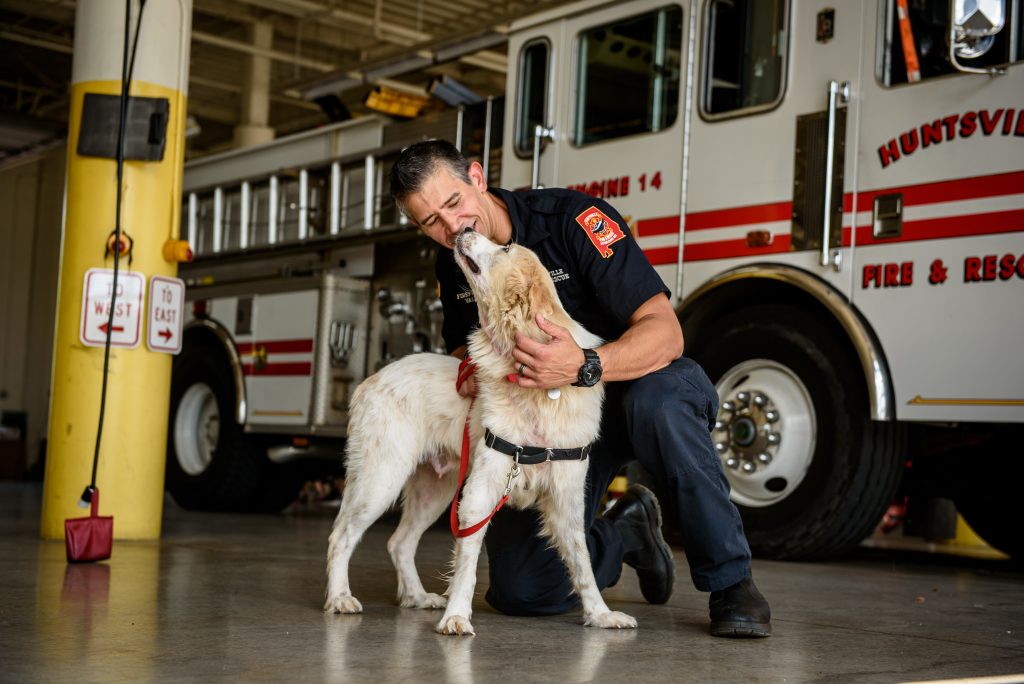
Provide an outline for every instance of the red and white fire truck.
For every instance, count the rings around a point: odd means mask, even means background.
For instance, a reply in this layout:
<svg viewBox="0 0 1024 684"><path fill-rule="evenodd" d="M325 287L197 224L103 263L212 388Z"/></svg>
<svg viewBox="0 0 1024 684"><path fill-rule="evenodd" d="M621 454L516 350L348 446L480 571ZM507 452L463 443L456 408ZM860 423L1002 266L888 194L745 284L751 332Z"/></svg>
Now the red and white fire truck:
<svg viewBox="0 0 1024 684"><path fill-rule="evenodd" d="M186 167L183 228L198 257L184 269L192 312L182 353L175 361L168 464L168 485L179 503L203 507L274 507L302 458L341 451L349 393L357 383L389 360L413 351L440 351L439 308L432 272L434 246L403 220L386 193L386 173L400 147L424 137L448 137L485 165L490 182L509 188L568 186L608 200L626 217L639 244L671 289L691 355L705 366L723 400L713 436L755 552L775 558L814 558L843 552L870 534L893 500L910 500L909 523L928 508L913 503L948 498L987 541L1017 555L1023 550L1011 504L1024 476L1024 84L1022 1L851 0L833 5L802 0L586 1L525 18L510 28L506 98L409 121L364 118L193 162Z"/></svg>

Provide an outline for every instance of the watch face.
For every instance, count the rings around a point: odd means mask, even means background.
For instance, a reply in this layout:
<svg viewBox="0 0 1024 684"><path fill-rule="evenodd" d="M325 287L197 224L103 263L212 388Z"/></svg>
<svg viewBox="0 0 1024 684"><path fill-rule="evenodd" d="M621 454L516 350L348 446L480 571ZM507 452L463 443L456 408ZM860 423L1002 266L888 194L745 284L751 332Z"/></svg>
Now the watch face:
<svg viewBox="0 0 1024 684"><path fill-rule="evenodd" d="M583 349L585 360L578 372L577 382L572 384L576 386L587 387L591 387L595 385L600 381L602 374L602 369L600 359L595 351L588 349Z"/></svg>
<svg viewBox="0 0 1024 684"><path fill-rule="evenodd" d="M580 384L584 386L592 386L600 380L601 374L601 370L599 365L591 363L587 363L581 368L580 375Z"/></svg>

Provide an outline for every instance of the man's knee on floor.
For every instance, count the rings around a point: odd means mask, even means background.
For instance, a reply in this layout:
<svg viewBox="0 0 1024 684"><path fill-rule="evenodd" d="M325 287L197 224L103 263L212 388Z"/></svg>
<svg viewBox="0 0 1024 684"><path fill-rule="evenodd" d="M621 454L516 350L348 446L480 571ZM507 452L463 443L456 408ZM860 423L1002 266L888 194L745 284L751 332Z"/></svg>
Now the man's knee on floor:
<svg viewBox="0 0 1024 684"><path fill-rule="evenodd" d="M561 614L577 608L579 603L568 582L561 586L544 588L526 581L520 576L518 578L511 576L497 582L493 576L485 597L487 603L504 614L516 616L537 616Z"/></svg>

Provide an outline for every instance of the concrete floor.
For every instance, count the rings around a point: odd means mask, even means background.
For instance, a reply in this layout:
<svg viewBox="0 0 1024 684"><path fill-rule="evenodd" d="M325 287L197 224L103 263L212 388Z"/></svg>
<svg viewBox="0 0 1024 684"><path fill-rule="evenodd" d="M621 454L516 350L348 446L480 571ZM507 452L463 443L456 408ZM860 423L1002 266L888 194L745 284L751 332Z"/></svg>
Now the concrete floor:
<svg viewBox="0 0 1024 684"><path fill-rule="evenodd" d="M387 517L372 528L353 559L353 587L366 612L359 617L322 614L326 541L335 510L321 505L275 517L187 513L167 503L162 540L150 543L115 542L112 560L92 565L66 565L63 543L37 540L40 488L36 485L0 483L0 682L340 681L349 682L590 682L897 682L1003 675L998 681L1024 681L1024 569L1005 561L966 560L867 549L841 562L806 564L755 561L755 578L774 608L774 637L753 641L716 639L707 635L707 597L690 586L682 553L675 553L682 577L668 605L651 607L642 600L633 572L627 569L619 585L604 592L610 607L634 614L641 627L636 631L606 631L580 627L577 614L542 619L502 617L477 598L474 617L476 637L440 637L431 630L440 613L399 609L393 603L395 577L384 544L396 520ZM448 559L450 534L437 527L426 535L419 562L428 590L444 590L438 574ZM487 579L482 566L479 597Z"/></svg>

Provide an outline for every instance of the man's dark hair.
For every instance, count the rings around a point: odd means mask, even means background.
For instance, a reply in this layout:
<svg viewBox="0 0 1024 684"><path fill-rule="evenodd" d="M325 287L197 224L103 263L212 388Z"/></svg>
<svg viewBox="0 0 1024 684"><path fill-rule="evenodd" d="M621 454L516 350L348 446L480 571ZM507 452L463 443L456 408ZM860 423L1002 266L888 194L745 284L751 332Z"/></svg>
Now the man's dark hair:
<svg viewBox="0 0 1024 684"><path fill-rule="evenodd" d="M471 183L468 173L469 162L454 145L447 141L434 139L415 143L402 150L390 173L390 192L400 209L404 211L404 200L410 195L419 191L428 177L433 174L439 165L443 165L450 174L466 183Z"/></svg>

